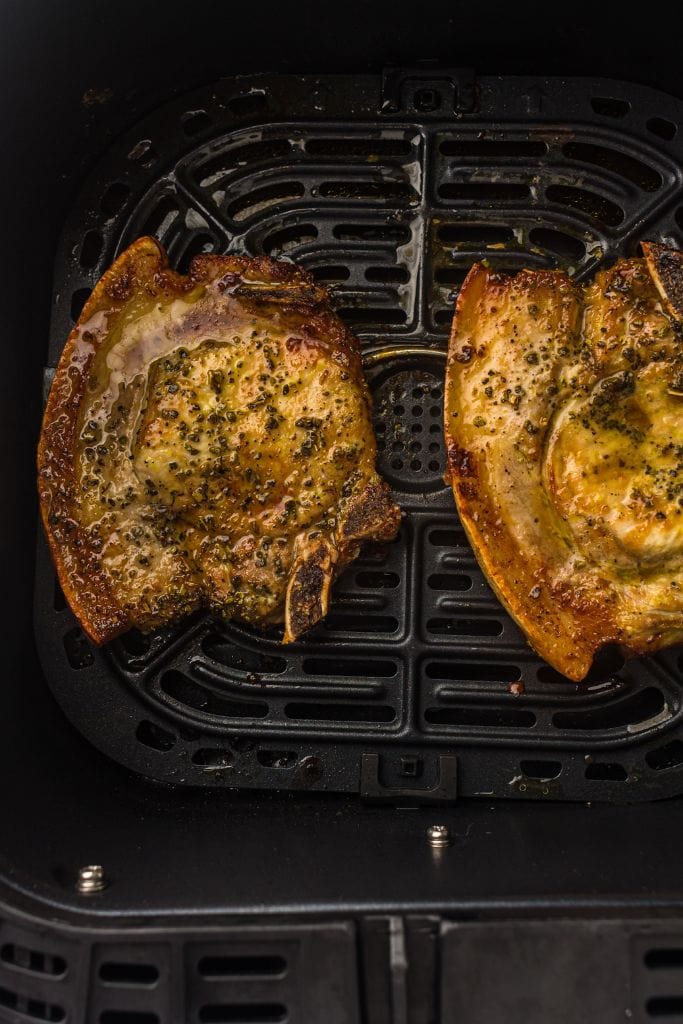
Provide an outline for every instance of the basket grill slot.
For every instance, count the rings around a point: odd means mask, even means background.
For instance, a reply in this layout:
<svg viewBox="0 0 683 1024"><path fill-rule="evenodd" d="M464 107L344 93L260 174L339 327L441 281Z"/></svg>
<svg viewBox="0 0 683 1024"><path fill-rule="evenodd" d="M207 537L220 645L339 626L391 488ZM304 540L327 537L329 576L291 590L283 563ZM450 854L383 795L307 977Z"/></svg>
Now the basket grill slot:
<svg viewBox="0 0 683 1024"><path fill-rule="evenodd" d="M239 117L245 117L258 114L267 109L268 105L268 95L264 92L253 91L248 94L232 98L228 103L228 107L232 113Z"/></svg>
<svg viewBox="0 0 683 1024"><path fill-rule="evenodd" d="M652 686L640 692L611 705L593 708L559 711L554 714L553 719L555 725L568 730L597 730L612 729L650 719L660 714L665 709L665 700L661 691Z"/></svg>
<svg viewBox="0 0 683 1024"><path fill-rule="evenodd" d="M284 976L287 969L287 962L284 957L276 955L265 955L235 956L208 956L201 958L198 964L199 973L206 978L257 977Z"/></svg>
<svg viewBox="0 0 683 1024"><path fill-rule="evenodd" d="M644 964L649 969L678 969L683 968L683 948L656 948L647 951L644 957Z"/></svg>
<svg viewBox="0 0 683 1024"><path fill-rule="evenodd" d="M136 737L139 742L146 746L161 752L167 752L171 750L176 742L176 737L169 731L156 724L144 719L139 724L136 730Z"/></svg>
<svg viewBox="0 0 683 1024"><path fill-rule="evenodd" d="M460 707L428 708L425 713L425 719L429 724L448 726L468 726L490 728L519 728L528 729L533 727L536 723L536 717L533 712L510 707L506 708L494 708L479 706L464 706Z"/></svg>
<svg viewBox="0 0 683 1024"><path fill-rule="evenodd" d="M324 704L309 702L298 702L285 705L285 713L288 718L310 721L335 722L364 722L385 723L392 722L395 718L395 712L392 707L380 705L374 706L370 705L352 704L348 705Z"/></svg>
<svg viewBox="0 0 683 1024"><path fill-rule="evenodd" d="M626 116L631 111L631 104L625 100L609 97L593 97L591 100L591 107L597 113L603 116L618 119Z"/></svg>
<svg viewBox="0 0 683 1024"><path fill-rule="evenodd" d="M558 761L530 760L522 760L520 763L520 768L525 777L540 780L549 780L557 778L561 774L562 768L562 763Z"/></svg>
<svg viewBox="0 0 683 1024"><path fill-rule="evenodd" d="M64 977L67 970L67 964L63 957L28 948L12 943L6 943L0 949L0 962L11 968L15 968L19 971L56 978Z"/></svg>
<svg viewBox="0 0 683 1024"><path fill-rule="evenodd" d="M550 185L546 190L546 196L549 201L564 206L577 209L592 219L610 227L617 227L624 220L624 212L619 205L594 192L573 186L561 185Z"/></svg>
<svg viewBox="0 0 683 1024"><path fill-rule="evenodd" d="M159 970L154 964L137 963L105 962L100 965L99 974L100 979L107 984L134 986L152 986L156 984L160 975Z"/></svg>
<svg viewBox="0 0 683 1024"><path fill-rule="evenodd" d="M439 148L442 155L470 158L480 161L485 161L514 158L526 159L544 157L549 149L546 143L539 141L515 140L468 140L446 140L441 142Z"/></svg>
<svg viewBox="0 0 683 1024"><path fill-rule="evenodd" d="M587 143L569 142L563 148L563 152L568 158L600 167L610 171L628 180L645 191L654 192L661 188L663 181L661 175L654 169L631 156L619 151Z"/></svg>
<svg viewBox="0 0 683 1024"><path fill-rule="evenodd" d="M305 192L304 186L301 182L293 181L273 184L251 191L230 203L227 208L228 215L237 221L244 221L271 206L278 205L282 202L301 198Z"/></svg>
<svg viewBox="0 0 683 1024"><path fill-rule="evenodd" d="M667 769L677 767L683 764L683 741L679 740L674 740L649 752L645 758L649 766L658 771L666 770Z"/></svg>
<svg viewBox="0 0 683 1024"><path fill-rule="evenodd" d="M655 135L662 139L669 141L673 139L677 132L677 125L666 119L658 117L653 117L648 120L646 124L647 129Z"/></svg>
<svg viewBox="0 0 683 1024"><path fill-rule="evenodd" d="M208 1004L202 1007L199 1014L199 1020L204 1024L274 1024L287 1020L287 1009L282 1003L253 1003L251 1004Z"/></svg>
<svg viewBox="0 0 683 1024"><path fill-rule="evenodd" d="M649 999L646 1004L646 1009L649 1016L658 1018L671 1017L680 1017L683 1013L683 996L657 996Z"/></svg>
<svg viewBox="0 0 683 1024"><path fill-rule="evenodd" d="M29 1020L52 1022L57 1024L67 1018L64 1009L57 1004L27 997L0 986L0 1007L4 1007Z"/></svg>
<svg viewBox="0 0 683 1024"><path fill-rule="evenodd" d="M486 203L496 201L502 202L528 200L531 195L530 186L517 182L476 182L445 183L439 187L438 194L442 199L454 201L466 201Z"/></svg>
<svg viewBox="0 0 683 1024"><path fill-rule="evenodd" d="M179 704L208 715L226 717L261 718L268 714L268 706L265 702L229 700L219 696L199 685L177 670L168 670L161 676L161 687L166 694Z"/></svg>

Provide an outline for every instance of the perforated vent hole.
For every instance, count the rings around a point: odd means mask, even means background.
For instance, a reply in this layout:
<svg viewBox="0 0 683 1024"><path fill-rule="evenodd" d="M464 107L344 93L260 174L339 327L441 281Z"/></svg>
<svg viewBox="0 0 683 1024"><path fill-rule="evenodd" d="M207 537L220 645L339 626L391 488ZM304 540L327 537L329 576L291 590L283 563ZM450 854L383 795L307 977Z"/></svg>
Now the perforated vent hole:
<svg viewBox="0 0 683 1024"><path fill-rule="evenodd" d="M680 766L683 762L683 741L677 739L651 750L646 756L646 761L649 766L655 770L659 771Z"/></svg>
<svg viewBox="0 0 683 1024"><path fill-rule="evenodd" d="M53 977L62 977L66 974L67 966L66 961L61 956L53 955L11 943L6 943L0 949L0 962L10 967L16 968L21 971Z"/></svg>
<svg viewBox="0 0 683 1024"><path fill-rule="evenodd" d="M594 707L554 712L553 722L557 727L572 730L605 730L621 728L657 717L664 709L664 699L662 693L653 686L624 699L602 707Z"/></svg>
<svg viewBox="0 0 683 1024"><path fill-rule="evenodd" d="M162 752L168 752L175 746L176 738L174 734L164 729L155 723L147 720L142 720L139 724L136 730L136 737L139 742L152 749Z"/></svg>
<svg viewBox="0 0 683 1024"><path fill-rule="evenodd" d="M100 205L104 214L110 217L115 216L123 207L130 194L130 188L125 183L116 181L112 183L103 194Z"/></svg>
<svg viewBox="0 0 683 1024"><path fill-rule="evenodd" d="M181 705L208 715L230 718L262 718L268 714L268 706L265 702L232 700L218 695L199 685L177 670L167 670L161 677L161 691Z"/></svg>
<svg viewBox="0 0 683 1024"><path fill-rule="evenodd" d="M352 633L391 634L396 632L399 627L399 620L393 616L379 615L367 612L361 613L344 612L331 610L323 621L323 627L328 632L335 633L343 633L347 636Z"/></svg>
<svg viewBox="0 0 683 1024"><path fill-rule="evenodd" d="M329 265L316 267L312 269L313 276L317 281L325 283L337 283L345 281L350 277L350 271L348 267L341 265Z"/></svg>
<svg viewBox="0 0 683 1024"><path fill-rule="evenodd" d="M181 120L182 127L185 134L190 137L196 136L209 129L213 123L211 118L204 109L203 110L189 111L182 115Z"/></svg>
<svg viewBox="0 0 683 1024"><path fill-rule="evenodd" d="M305 146L307 154L318 156L330 156L336 159L345 157L356 158L360 157L365 159L379 157L404 158L412 154L412 146L410 141L406 139L370 138L318 138L307 140Z"/></svg>
<svg viewBox="0 0 683 1024"><path fill-rule="evenodd" d="M372 200L403 204L416 201L417 196L413 189L407 184L399 182L383 181L329 181L321 183L319 190L320 196L324 198L359 200Z"/></svg>
<svg viewBox="0 0 683 1024"><path fill-rule="evenodd" d="M585 772L586 779L601 781L607 781L622 782L628 780L628 772L621 764L613 762L594 762L587 765Z"/></svg>
<svg viewBox="0 0 683 1024"><path fill-rule="evenodd" d="M619 225L624 220L624 212L620 207L603 196L587 190L571 186L559 185L550 185L546 190L546 197L551 202L579 210L593 219L611 227Z"/></svg>
<svg viewBox="0 0 683 1024"><path fill-rule="evenodd" d="M97 264L103 249L104 241L102 234L98 231L92 230L86 233L81 245L79 261L82 267L86 269L93 269Z"/></svg>
<svg viewBox="0 0 683 1024"><path fill-rule="evenodd" d="M131 986L143 986L150 987L155 985L159 978L159 970L154 964L111 962L106 962L100 965L99 976L102 981L109 984Z"/></svg>
<svg viewBox="0 0 683 1024"><path fill-rule="evenodd" d="M275 955L247 955L219 956L205 956L199 960L198 969L200 975L206 978L255 977L283 976L287 969L287 962L283 957Z"/></svg>
<svg viewBox="0 0 683 1024"><path fill-rule="evenodd" d="M287 664L286 658L280 655L260 652L237 646L220 632L211 630L202 640L202 649L210 658L226 668L236 669L242 672L272 675L277 675L282 673L286 670Z"/></svg>
<svg viewBox="0 0 683 1024"><path fill-rule="evenodd" d="M437 426L438 442L435 436L429 448L432 457L426 460L423 454L425 447L424 441L418 435L426 430L425 415L441 420L441 405L432 404L442 399L443 383L432 373L415 368L413 372L405 371L386 378L375 393L375 418L376 428L381 437L380 451L388 450L392 455L379 467L398 488L423 492L444 488L443 475L445 467L444 450L440 442L441 428Z"/></svg>
<svg viewBox="0 0 683 1024"><path fill-rule="evenodd" d="M648 120L646 124L647 129L652 133L662 139L669 141L674 138L677 132L677 125L669 120L657 117Z"/></svg>
<svg viewBox="0 0 683 1024"><path fill-rule="evenodd" d="M649 969L674 969L683 968L683 948L656 948L647 951L644 957L645 966Z"/></svg>
<svg viewBox="0 0 683 1024"><path fill-rule="evenodd" d="M359 330L364 326L398 325L405 323L407 319L407 315L404 309L387 307L351 306L342 306L337 311L342 319L351 324L357 325Z"/></svg>
<svg viewBox="0 0 683 1024"><path fill-rule="evenodd" d="M268 97L265 90L257 91L255 90L245 95L238 96L231 99L228 104L230 111L237 116L247 116L259 113L267 109L268 103Z"/></svg>
<svg viewBox="0 0 683 1024"><path fill-rule="evenodd" d="M150 212L140 230L141 234L152 235L163 240L168 233L170 228L179 216L180 212L176 203L170 195L161 196Z"/></svg>
<svg viewBox="0 0 683 1024"><path fill-rule="evenodd" d="M328 676L382 678L391 678L397 674L397 666L395 662L387 660L371 659L356 659L333 657L326 658L314 657L304 658L302 665L304 672L310 675L323 676Z"/></svg>
<svg viewBox="0 0 683 1024"><path fill-rule="evenodd" d="M425 712L425 720L431 724L443 726L477 727L494 729L501 728L532 728L536 723L536 716L532 711L513 708L501 708L477 706L472 705L459 707L439 707L427 708Z"/></svg>
<svg viewBox="0 0 683 1024"><path fill-rule="evenodd" d="M56 612L61 612L65 610L67 606L67 602L56 575L55 577L53 599L53 607Z"/></svg>
<svg viewBox="0 0 683 1024"><path fill-rule="evenodd" d="M427 622L427 631L435 635L444 636L451 636L496 637L501 635L503 631L502 623L494 619L472 618L430 618Z"/></svg>
<svg viewBox="0 0 683 1024"><path fill-rule="evenodd" d="M396 716L395 709L389 706L352 704L348 705L315 703L311 702L294 702L285 705L285 713L288 718L311 721L332 722L364 722L387 723L392 722Z"/></svg>
<svg viewBox="0 0 683 1024"><path fill-rule="evenodd" d="M79 288L72 294L70 310L71 318L74 323L77 321L87 301L91 294L91 288Z"/></svg>
<svg viewBox="0 0 683 1024"><path fill-rule="evenodd" d="M564 261L570 263L576 263L584 258L586 250L585 244L580 240L564 232L543 228L533 228L529 234L529 238L532 243L557 255Z"/></svg>
<svg viewBox="0 0 683 1024"><path fill-rule="evenodd" d="M83 669L92 665L94 660L92 651L87 638L80 627L73 627L69 632L64 635L63 640L64 649L69 663L73 669Z"/></svg>
<svg viewBox="0 0 683 1024"><path fill-rule="evenodd" d="M193 764L205 770L220 770L232 767L233 754L228 750L216 748L203 748L194 752L192 759Z"/></svg>
<svg viewBox="0 0 683 1024"><path fill-rule="evenodd" d="M437 267L435 274L435 279L438 284L460 287L462 284L467 274L467 269L459 267ZM452 310L450 313L452 317Z"/></svg>
<svg viewBox="0 0 683 1024"><path fill-rule="evenodd" d="M107 1010L101 1013L99 1017L99 1024L160 1024L160 1020L157 1014L149 1011L129 1009L131 1010Z"/></svg>
<svg viewBox="0 0 683 1024"><path fill-rule="evenodd" d="M563 148L564 155L571 159L601 167L625 178L644 190L651 192L657 191L662 185L661 175L655 170L642 162L620 151L592 144L576 142L568 142Z"/></svg>
<svg viewBox="0 0 683 1024"><path fill-rule="evenodd" d="M517 666L511 665L476 662L469 663L453 660L448 662L435 661L427 663L425 670L426 676L431 679L454 680L486 680L500 682L509 682L518 681L521 677L521 669Z"/></svg>
<svg viewBox="0 0 683 1024"><path fill-rule="evenodd" d="M472 578L467 575L459 573L437 573L429 576L427 582L430 589L441 591L466 591L472 588Z"/></svg>
<svg viewBox="0 0 683 1024"><path fill-rule="evenodd" d="M434 529L429 532L428 538L431 545L438 547L468 547L468 542L464 531L452 529Z"/></svg>
<svg viewBox="0 0 683 1024"><path fill-rule="evenodd" d="M374 224L339 224L333 228L333 236L340 241L359 242L384 242L398 244L403 244L409 241L411 237L411 231L409 227L401 225L383 224Z"/></svg>
<svg viewBox="0 0 683 1024"><path fill-rule="evenodd" d="M649 999L646 1004L646 1010L649 1016L661 1018L666 1017L679 1017L683 1012L683 996L657 996Z"/></svg>
<svg viewBox="0 0 683 1024"><path fill-rule="evenodd" d="M274 162L280 163L291 152L292 146L290 140L279 138L268 138L231 147L200 163L194 170L194 176L201 188L215 187L231 172L239 168L251 167Z"/></svg>
<svg viewBox="0 0 683 1024"><path fill-rule="evenodd" d="M370 282L385 283L407 283L410 279L410 273L405 267L399 266L379 266L366 268L365 275L366 279Z"/></svg>
<svg viewBox="0 0 683 1024"><path fill-rule="evenodd" d="M514 240L514 233L511 227L496 224L470 223L460 223L456 224L442 224L437 231L437 238L448 245L459 246L463 248L472 247L476 249L483 246L508 243Z"/></svg>
<svg viewBox="0 0 683 1024"><path fill-rule="evenodd" d="M271 233L264 238L263 243L264 252L276 256L295 248L313 242L318 236L318 229L312 224L297 224Z"/></svg>
<svg viewBox="0 0 683 1024"><path fill-rule="evenodd" d="M150 166L158 159L158 155L154 147L151 139L142 139L130 150L127 156L128 160L140 163L144 166Z"/></svg>
<svg viewBox="0 0 683 1024"><path fill-rule="evenodd" d="M285 769L293 767L297 759L297 755L295 751L279 750L259 749L256 756L259 763L265 767L279 769Z"/></svg>
<svg viewBox="0 0 683 1024"><path fill-rule="evenodd" d="M617 119L626 116L629 112L632 106L627 101L611 97L593 97L591 100L591 106L594 111L600 115Z"/></svg>
<svg viewBox="0 0 683 1024"><path fill-rule="evenodd" d="M539 158L547 154L548 148L547 144L541 141L519 140L493 140L466 139L462 140L444 140L439 146L441 153L448 156L469 157L484 161L517 158L526 160Z"/></svg>
<svg viewBox="0 0 683 1024"><path fill-rule="evenodd" d="M356 574L356 584L362 588L379 589L394 589L398 587L400 583L400 578L396 573L384 571L369 571L365 570Z"/></svg>
<svg viewBox="0 0 683 1024"><path fill-rule="evenodd" d="M209 1004L202 1006L199 1012L199 1019L202 1024L274 1024L285 1021L287 1017L287 1011L286 1006L280 1003L272 1003L235 1003Z"/></svg>
<svg viewBox="0 0 683 1024"><path fill-rule="evenodd" d="M0 1006L16 1012L20 1019L26 1019L39 1021L58 1022L65 1020L66 1015L64 1010L60 1005L36 999L23 997L4 987L0 987Z"/></svg>
<svg viewBox="0 0 683 1024"><path fill-rule="evenodd" d="M439 196L443 199L452 201L495 202L521 201L525 199L529 199L531 194L529 186L519 183L507 182L459 182L457 183L445 183L439 186L438 191Z"/></svg>
<svg viewBox="0 0 683 1024"><path fill-rule="evenodd" d="M278 205L283 202L301 198L305 192L304 186L301 182L293 181L291 182L281 182L256 189L234 200L228 205L227 212L235 221L242 222L269 207Z"/></svg>
<svg viewBox="0 0 683 1024"><path fill-rule="evenodd" d="M549 780L557 778L561 773L562 769L562 765L560 761L544 760L522 760L520 763L520 769L525 777L541 780Z"/></svg>
<svg viewBox="0 0 683 1024"><path fill-rule="evenodd" d="M187 274L193 259L197 256L213 252L215 248L215 243L213 237L207 232L200 231L191 239L180 256L175 262L176 268L180 273Z"/></svg>
<svg viewBox="0 0 683 1024"><path fill-rule="evenodd" d="M129 654L135 657L141 657L147 654L150 650L152 641L150 636L142 633L140 631L133 629L122 635L119 642Z"/></svg>

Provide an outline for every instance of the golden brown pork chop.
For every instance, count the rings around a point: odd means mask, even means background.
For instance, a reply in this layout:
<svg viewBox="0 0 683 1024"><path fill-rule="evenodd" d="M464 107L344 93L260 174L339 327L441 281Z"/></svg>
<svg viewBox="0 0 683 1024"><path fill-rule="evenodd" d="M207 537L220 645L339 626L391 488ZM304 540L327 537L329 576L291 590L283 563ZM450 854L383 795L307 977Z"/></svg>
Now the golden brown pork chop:
<svg viewBox="0 0 683 1024"><path fill-rule="evenodd" d="M496 592L539 653L558 670L576 681L585 677L597 649L614 641L631 653L646 653L683 640L683 254L653 243L643 243L644 259L622 259L582 288L561 271L526 271L508 277L476 264L459 294L450 342L445 407L446 440L456 504L476 554Z"/></svg>
<svg viewBox="0 0 683 1024"><path fill-rule="evenodd" d="M329 307L327 293L302 269L266 258L196 256L186 277L171 271L159 243L142 237L121 255L97 285L68 340L56 372L45 414L38 452L39 488L43 520L63 591L87 634L100 644L133 626L148 631L206 604L221 616L256 624L285 621L285 641L291 641L326 614L332 577L358 553L361 540L390 540L397 532L401 514L375 469L376 446L358 342Z"/></svg>

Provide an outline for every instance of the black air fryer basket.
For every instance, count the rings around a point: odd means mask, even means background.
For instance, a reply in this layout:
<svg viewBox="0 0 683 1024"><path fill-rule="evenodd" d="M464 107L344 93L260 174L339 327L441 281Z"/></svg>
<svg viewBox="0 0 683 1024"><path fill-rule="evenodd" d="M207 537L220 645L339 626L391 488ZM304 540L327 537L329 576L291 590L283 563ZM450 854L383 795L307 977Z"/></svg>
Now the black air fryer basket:
<svg viewBox="0 0 683 1024"><path fill-rule="evenodd" d="M563 267L579 280L648 238L683 248L683 90L665 56L677 51L663 24L652 26L662 60L627 60L639 33L592 11L592 25L540 27L535 9L462 11L436 3L421 28L384 19L377 5L356 5L323 23L324 12L263 7L253 12L69 5L68 27L47 4L4 9L8 120L4 295L3 437L13 496L4 503L6 672L0 695L0 1020L141 1024L287 1021L291 1024L611 1021L683 1020L683 942L679 846L683 801L683 651L629 661L607 648L578 688L539 659L494 597L459 526L445 472L442 413L445 354L454 298L471 263L483 259L496 269ZM150 637L133 631L99 650L89 644L60 591L36 517L34 454L42 405L66 336L100 274L126 245L144 233L157 236L180 271L200 252L267 254L301 263L330 288L334 305L360 337L374 405L380 468L405 512L400 535L392 544L369 546L337 582L328 618L297 644L202 614Z"/></svg>

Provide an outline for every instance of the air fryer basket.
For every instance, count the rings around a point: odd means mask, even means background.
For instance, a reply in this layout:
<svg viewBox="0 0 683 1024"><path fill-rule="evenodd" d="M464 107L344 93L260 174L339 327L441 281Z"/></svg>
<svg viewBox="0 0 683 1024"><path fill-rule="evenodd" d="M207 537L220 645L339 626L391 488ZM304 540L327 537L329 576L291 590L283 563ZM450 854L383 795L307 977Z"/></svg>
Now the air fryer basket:
<svg viewBox="0 0 683 1024"><path fill-rule="evenodd" d="M279 645L276 631L266 635L203 615L152 637L131 632L99 652L88 644L57 587L42 541L37 570L36 633L44 669L53 692L79 731L108 755L158 781L200 786L359 792L365 798L446 802L464 796L629 801L669 796L683 791L683 737L679 648L624 664L616 651L603 651L583 687L564 679L534 655L487 585L459 525L444 472L442 412L445 349L456 290L475 259L506 270L560 266L582 279L619 254L634 254L641 237L683 244L681 105L642 88L598 80L528 81L417 69L358 78L271 76L230 79L162 107L113 145L86 183L66 222L56 266L50 357L52 365L95 280L123 247L144 233L164 243L172 265L184 270L199 251L265 253L299 262L330 286L338 312L360 333L374 403L380 465L405 513L400 538L390 546L369 548L337 583L328 619L293 647Z"/></svg>
<svg viewBox="0 0 683 1024"><path fill-rule="evenodd" d="M468 64L489 75L579 74L643 81L680 96L680 41L661 8L634 19L601 4L548 12L547 4L370 4L203 4L25 0L0 5L3 244L0 294L5 360L0 378L0 441L7 488L0 506L3 582L0 706L0 1020L16 1023L150 1024L286 1020L290 1024L432 1024L453 1020L515 1024L676 1020L683 1010L680 844L682 799L615 803L679 791L675 660L649 685L596 680L589 700L616 744L595 729L548 747L558 729L544 695L558 697L557 711L588 708L533 675L535 663L487 595L459 545L427 546L432 558L456 557L437 572L472 577L471 591L425 589L431 600L453 600L429 618L503 625L502 634L414 633L426 661L437 648L459 665L464 645L479 645L479 664L524 668L525 696L506 695L507 679L428 679L423 691L403 674L407 644L390 632L415 628L398 613L412 534L353 572L399 575L399 587L362 587L352 575L340 584L385 630L349 640L339 660L362 655L399 665L397 676L351 677L347 687L369 680L387 696L329 698L340 678L303 672L303 645L288 668L261 685L262 659L281 656L273 642L230 629L214 636L206 664L231 673L231 705L257 690L270 692L267 716L216 733L144 695L162 669L154 651L116 646L103 662L74 634L43 558L35 574L35 461L42 369L53 366L74 313L101 266L150 213L144 194L209 143L258 129L269 139L297 121L308 138L339 139L352 121L361 139L377 140L377 129L415 127L427 180L436 185L431 156L464 169L527 169L555 159L560 180L551 211L534 181L523 245L529 247L534 210L546 217L532 257L579 264L587 234L605 236L606 252L628 251L641 234L679 240L680 103L658 91L601 80L583 85L552 78L483 79L451 68ZM449 309L459 270L481 252L516 267L510 236L465 235L437 240L419 273L408 248L362 262L326 259L318 265L347 267L338 302L350 286L378 291L388 330L356 322L368 352L394 350L391 358L367 361L375 392L404 444L414 408L399 401L399 388L439 387L447 325L424 320L425 309ZM347 196L354 209L387 228L386 209L399 210L397 228L438 206L457 224L514 228L525 200L426 195L416 209L405 200L404 155L378 154L382 182L402 186L393 198ZM425 691L441 710L466 707L465 690L477 706L540 714L543 749L527 746L535 727L513 727L523 743L512 746L509 725L426 723L416 697ZM542 142L550 148L474 156L440 154L433 141L439 124L463 144L489 96L496 143L516 124L516 141ZM199 203L203 223L182 217L162 229L174 263L183 265L182 243L205 231L219 248L274 210L252 211L239 231ZM324 684L328 704L387 706L399 717L390 723L282 717L284 704L313 701L310 684ZM389 445L385 467L409 508L405 526L443 516L446 531L458 530L445 490L436 485L420 509L409 461L397 470ZM229 80L188 100L191 91L230 74L291 70L307 77L269 81L266 110L229 109L230 99L251 97L256 80ZM309 154L302 142L294 182L315 161L336 172L319 182L348 182L364 164L357 154ZM565 149L555 133L570 122L583 141L636 159L610 169ZM560 200L576 182L577 164L592 185L581 192L603 197L625 212L621 225L602 224L611 207L572 208ZM452 795L485 788L525 775L537 800L457 800ZM185 676L213 625L195 621L182 659L169 668ZM93 896L78 892L77 871L85 864L102 864L107 887ZM437 302L409 300L416 282L430 281L437 264L455 279L438 283ZM311 97L311 83L321 71L361 76ZM325 662L338 637L324 628L306 643ZM432 850L425 829L439 822L450 828L451 846ZM366 267L396 272L410 266L411 280L367 280ZM299 672L305 681L292 700L271 688ZM423 796L445 782L446 803L436 808ZM306 765L298 793L288 750ZM530 138L531 122L549 127L554 138ZM433 395L423 391L421 423L429 422ZM405 371L393 398L382 382ZM192 786L167 782L174 764ZM400 324L386 319L410 308L418 315ZM560 762L560 776L549 780L547 761ZM335 615L356 614L340 599ZM198 748L212 765L192 764ZM414 60L439 56L439 69Z"/></svg>

